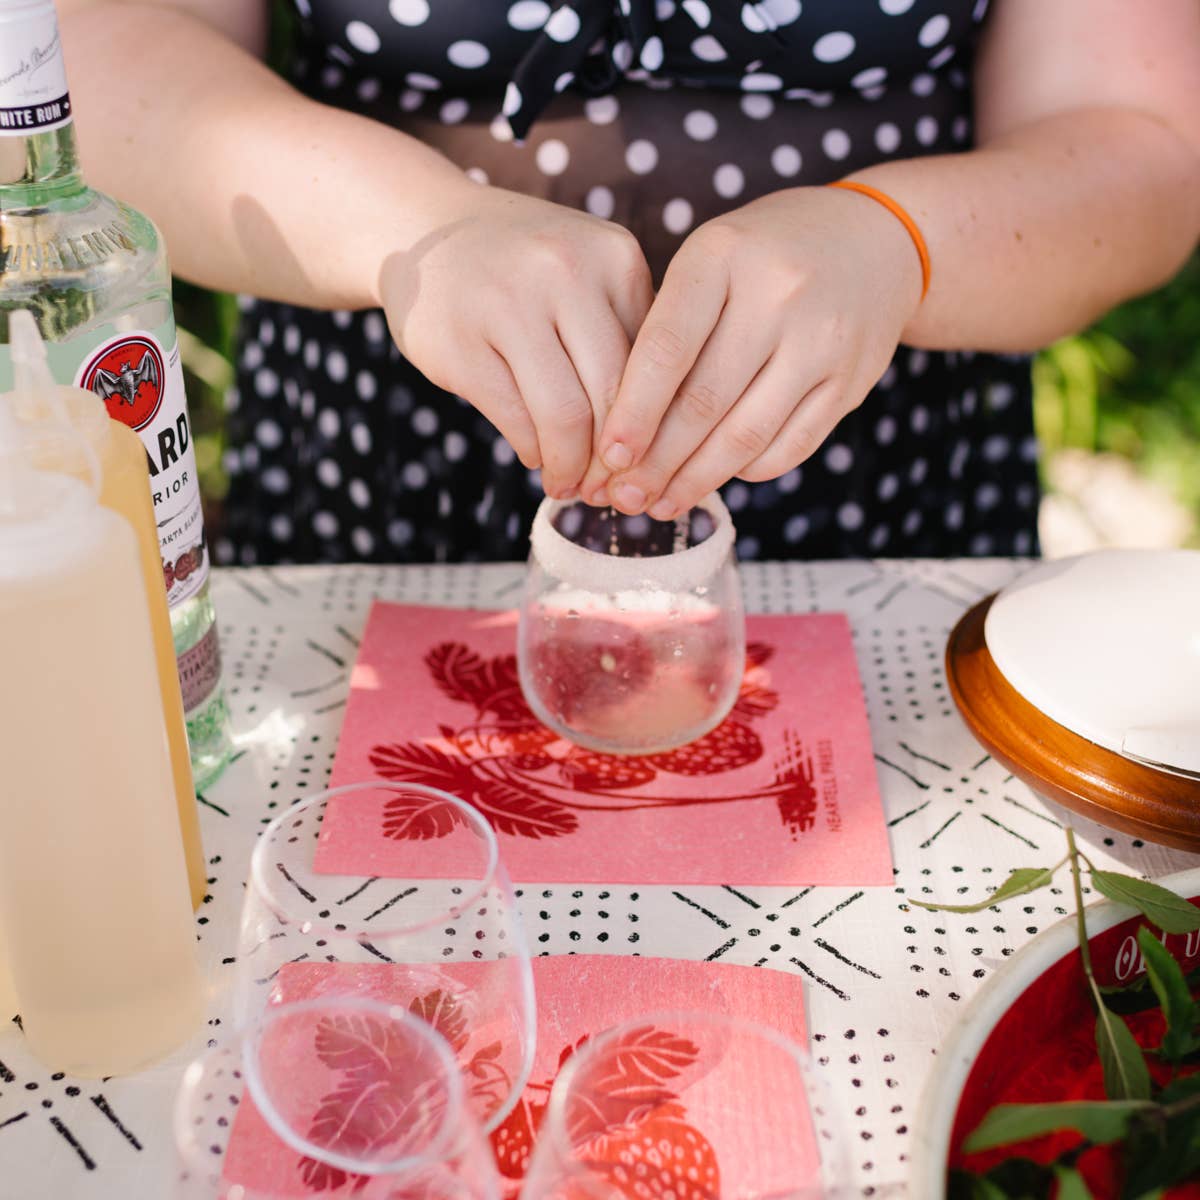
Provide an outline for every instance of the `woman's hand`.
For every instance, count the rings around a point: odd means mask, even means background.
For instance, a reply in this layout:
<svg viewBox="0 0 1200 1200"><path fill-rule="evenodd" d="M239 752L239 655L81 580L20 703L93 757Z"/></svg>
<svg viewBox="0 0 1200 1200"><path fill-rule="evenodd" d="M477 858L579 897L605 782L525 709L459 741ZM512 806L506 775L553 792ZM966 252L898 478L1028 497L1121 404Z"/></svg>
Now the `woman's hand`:
<svg viewBox="0 0 1200 1200"><path fill-rule="evenodd" d="M872 199L839 189L807 188L778 192L705 224L689 237L670 264L661 289L637 335L621 384L581 490L585 500L669 520L736 475L753 482L782 475L812 454L842 416L859 404L886 368L921 294L919 256L900 222Z"/></svg>
<svg viewBox="0 0 1200 1200"><path fill-rule="evenodd" d="M493 423L527 467L541 467L543 487L549 496L573 496L594 454L596 438L615 399L631 346L652 299L649 271L635 238L620 226L547 202L464 180L439 207L440 225L408 251L389 256L380 272L380 297L398 347L433 383L466 399Z"/></svg>

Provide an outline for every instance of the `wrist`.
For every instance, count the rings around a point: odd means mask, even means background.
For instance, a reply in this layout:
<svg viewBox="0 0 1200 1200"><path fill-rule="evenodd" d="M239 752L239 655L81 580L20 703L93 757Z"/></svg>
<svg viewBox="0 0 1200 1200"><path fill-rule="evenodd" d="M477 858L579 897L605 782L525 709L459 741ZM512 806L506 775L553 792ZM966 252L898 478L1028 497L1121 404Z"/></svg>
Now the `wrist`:
<svg viewBox="0 0 1200 1200"><path fill-rule="evenodd" d="M346 287L358 295L358 306L383 305L387 277L399 260L416 257L439 231L465 211L481 188L450 161L410 136L364 118L353 117L356 137L342 139L343 153L353 150L353 168L343 159L340 170L334 163L330 167L354 181L344 194L349 202L339 215L338 223L345 236L342 259Z"/></svg>
<svg viewBox="0 0 1200 1200"><path fill-rule="evenodd" d="M895 267L889 274L893 283L887 297L896 301L903 312L905 327L926 298L931 283L932 269L928 248L920 226L907 209L888 192L860 179L848 178L826 185L845 195L858 197L870 207L861 208L860 216L871 221L878 230L879 248L888 247L888 261Z"/></svg>

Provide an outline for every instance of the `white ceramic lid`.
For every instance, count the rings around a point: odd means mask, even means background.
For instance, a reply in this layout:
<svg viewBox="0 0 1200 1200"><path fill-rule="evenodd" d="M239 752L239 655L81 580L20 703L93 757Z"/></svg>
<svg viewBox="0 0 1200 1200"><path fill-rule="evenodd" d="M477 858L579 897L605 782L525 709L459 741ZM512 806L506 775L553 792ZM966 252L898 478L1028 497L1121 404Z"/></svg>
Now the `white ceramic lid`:
<svg viewBox="0 0 1200 1200"><path fill-rule="evenodd" d="M1200 773L1200 550L1112 549L1041 563L1003 589L988 610L984 639L998 669L1021 695L1057 724L1111 751L1181 772Z"/></svg>

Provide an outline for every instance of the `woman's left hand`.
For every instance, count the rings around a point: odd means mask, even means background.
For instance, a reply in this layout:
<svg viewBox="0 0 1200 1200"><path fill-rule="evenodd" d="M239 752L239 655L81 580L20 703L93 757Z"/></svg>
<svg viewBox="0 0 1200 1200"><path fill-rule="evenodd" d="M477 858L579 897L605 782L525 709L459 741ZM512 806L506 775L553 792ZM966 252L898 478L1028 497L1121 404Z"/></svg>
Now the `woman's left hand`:
<svg viewBox="0 0 1200 1200"><path fill-rule="evenodd" d="M845 190L815 187L780 191L706 223L685 241L670 264L660 290L641 327L580 493L585 500L669 521L734 476L753 481L779 477L811 455L843 415L859 405L886 368L921 295L921 272L917 252L902 224L873 199Z"/></svg>

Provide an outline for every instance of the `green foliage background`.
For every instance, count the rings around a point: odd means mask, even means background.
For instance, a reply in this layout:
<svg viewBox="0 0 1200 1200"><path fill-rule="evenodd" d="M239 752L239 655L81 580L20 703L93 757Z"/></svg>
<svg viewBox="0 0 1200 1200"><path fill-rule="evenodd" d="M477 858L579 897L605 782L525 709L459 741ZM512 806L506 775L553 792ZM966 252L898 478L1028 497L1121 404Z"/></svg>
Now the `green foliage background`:
<svg viewBox="0 0 1200 1200"><path fill-rule="evenodd" d="M1058 342L1037 356L1034 364L1035 418L1045 460L1063 448L1115 453L1132 462L1141 474L1162 484L1193 516L1191 544L1200 546L1200 252L1171 283L1156 292L1123 305L1083 333ZM221 502L229 485L222 461L225 446L224 397L233 380L237 310L234 297L206 292L177 279L175 299L200 475L208 509L208 527L213 534L219 533Z"/></svg>
<svg viewBox="0 0 1200 1200"><path fill-rule="evenodd" d="M1161 483L1192 515L1191 545L1200 545L1200 256L1198 252L1168 286L1119 307L1082 334L1062 340L1039 355L1034 364L1035 418L1044 458L1064 448L1115 453L1132 462L1143 476Z"/></svg>

